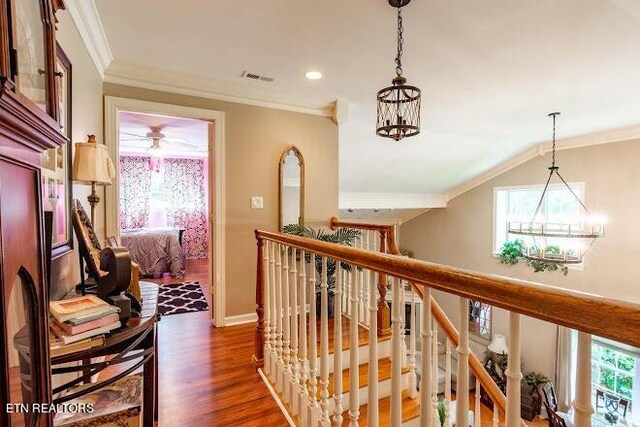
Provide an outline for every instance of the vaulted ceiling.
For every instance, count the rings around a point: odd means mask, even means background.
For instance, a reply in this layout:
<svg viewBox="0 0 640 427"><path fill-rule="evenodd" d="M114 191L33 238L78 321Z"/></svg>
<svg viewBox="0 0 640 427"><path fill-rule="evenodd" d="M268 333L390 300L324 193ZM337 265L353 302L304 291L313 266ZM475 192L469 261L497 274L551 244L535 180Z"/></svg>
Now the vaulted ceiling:
<svg viewBox="0 0 640 427"><path fill-rule="evenodd" d="M636 0L465 0L456 1L414 0L405 9L405 77L423 90L422 135L397 143L374 136L376 91L390 83L394 69L396 16L386 0L251 0L243 1L203 0L136 0L94 0L114 58L106 73L106 80L121 81L136 74L181 76L184 86L206 84L222 93L248 94L287 105L319 110L339 98L348 102L348 120L340 126L340 188L342 192L401 194L450 194L457 187L550 137L549 111L563 111L559 124L559 137L570 137L640 124L640 3ZM252 82L240 77L245 69L275 78L274 83ZM320 70L325 77L317 82L304 79L307 70Z"/></svg>

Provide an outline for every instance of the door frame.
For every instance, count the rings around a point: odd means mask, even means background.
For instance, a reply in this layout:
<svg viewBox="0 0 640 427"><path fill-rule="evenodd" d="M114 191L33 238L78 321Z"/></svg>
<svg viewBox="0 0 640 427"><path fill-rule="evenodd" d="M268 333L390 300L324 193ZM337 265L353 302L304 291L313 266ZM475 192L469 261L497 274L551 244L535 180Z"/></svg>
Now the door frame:
<svg viewBox="0 0 640 427"><path fill-rule="evenodd" d="M119 156L119 129L118 112L123 111L165 115L209 121L213 126L213 132L209 132L209 158L208 165L209 187L209 247L212 254L209 258L209 270L210 288L213 300L212 321L214 325L220 327L225 326L225 187L225 113L220 111L126 98L104 96L105 142L108 148L110 157L117 163ZM105 234L120 238L119 215L119 168L115 167L116 177L113 185L105 187Z"/></svg>

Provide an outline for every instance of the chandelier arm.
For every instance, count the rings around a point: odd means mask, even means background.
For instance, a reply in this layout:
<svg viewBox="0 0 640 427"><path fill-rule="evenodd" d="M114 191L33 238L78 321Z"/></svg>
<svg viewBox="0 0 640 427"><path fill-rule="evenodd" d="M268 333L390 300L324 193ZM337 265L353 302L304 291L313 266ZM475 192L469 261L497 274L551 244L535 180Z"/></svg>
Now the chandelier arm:
<svg viewBox="0 0 640 427"><path fill-rule="evenodd" d="M558 169L556 169L551 173L555 172L562 182L568 189L571 193L585 210L588 213L590 213L588 209L585 205L575 193L560 174Z"/></svg>
<svg viewBox="0 0 640 427"><path fill-rule="evenodd" d="M539 212L542 204L551 179L554 171L552 170L550 173L546 183L539 201L531 221L531 224L533 224L535 220L535 219Z"/></svg>

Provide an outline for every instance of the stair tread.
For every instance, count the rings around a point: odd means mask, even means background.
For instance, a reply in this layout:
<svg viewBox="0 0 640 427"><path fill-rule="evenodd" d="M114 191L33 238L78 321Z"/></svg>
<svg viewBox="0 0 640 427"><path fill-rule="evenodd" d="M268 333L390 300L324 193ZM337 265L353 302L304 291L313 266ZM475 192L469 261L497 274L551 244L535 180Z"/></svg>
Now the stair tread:
<svg viewBox="0 0 640 427"><path fill-rule="evenodd" d="M341 323L342 333L342 351L351 349L350 332L350 319L343 314ZM368 345L369 341L369 330L358 324L358 346L360 347ZM328 319L328 325L329 337L328 341L330 354L334 354L335 340L334 341L335 335L334 319ZM317 345L319 350L320 347L321 333L321 322L319 319L316 323ZM378 337L378 342L390 340L390 337Z"/></svg>
<svg viewBox="0 0 640 427"><path fill-rule="evenodd" d="M386 357L378 360L378 382L380 382L391 378L391 367L392 363L390 357ZM359 365L359 388L363 388L368 386L368 373L369 363L364 363ZM343 369L342 374L342 387L343 393L349 392L350 382L349 367ZM334 389L334 373L331 373L329 377L329 390L331 394ZM403 367L402 372L404 374L410 371L408 367ZM321 396L319 392L317 396Z"/></svg>
<svg viewBox="0 0 640 427"><path fill-rule="evenodd" d="M418 396L416 399L410 399L408 391L403 391L402 396L402 417L403 423L407 422L419 416L420 414L420 401ZM379 416L379 425L390 425L391 421L391 415L390 406L391 402L390 397L385 397L378 400ZM367 414L367 404L359 406L360 415L357 422L361 425L368 425ZM343 412L343 426L349 426L349 412L348 409Z"/></svg>

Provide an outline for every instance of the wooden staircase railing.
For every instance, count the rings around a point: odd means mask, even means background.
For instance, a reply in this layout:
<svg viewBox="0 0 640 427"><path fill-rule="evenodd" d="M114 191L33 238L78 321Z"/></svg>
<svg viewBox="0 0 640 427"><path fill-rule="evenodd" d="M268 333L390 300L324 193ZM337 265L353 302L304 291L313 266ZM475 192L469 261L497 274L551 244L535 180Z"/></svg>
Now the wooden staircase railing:
<svg viewBox="0 0 640 427"><path fill-rule="evenodd" d="M379 314L382 305L375 299L376 289L383 297L382 284L391 283L393 312L389 315L392 334L391 356L390 424L397 427L403 423L406 386L403 379L403 366L409 365L409 397L419 399L420 425L435 426L438 360L438 325L447 337L445 398L451 397L449 344L457 347L458 357L455 418L458 425L469 425L469 368L476 379L474 427L480 427L479 389L483 388L494 402L493 426L498 426L500 412L504 414L505 426L516 427L523 425L520 415L520 315L526 315L578 330L578 371L584 373L577 378L574 424L578 427L591 426L590 370L585 364L590 363L591 333L637 347L640 343L640 305L535 283L478 273L398 256L393 227L333 220L332 226L371 230L381 233L380 252L338 245L290 235L256 230L258 253L256 304L258 319L254 365L265 368L266 374L289 405L299 425L318 427L344 422L355 426L363 416L370 425L377 425L378 409L377 364L368 363L369 400L366 413L360 413L358 376L351 371L358 371L359 358L355 320L360 319L359 295L370 295L366 309L370 314L369 358L377 359L377 331L388 327ZM468 302L470 298L510 311L510 324L506 398L495 384L475 355L468 350ZM342 353L337 349L331 357L328 350L328 261L351 266L347 271L337 267L336 292L348 293L351 312L351 347L349 360L338 360ZM405 345L404 283L411 283L411 289L425 301L421 305L421 377L418 394L415 380L415 333L411 329L409 351ZM431 296L432 288L460 297L460 331L456 328ZM333 369L347 368L350 374L348 410L342 415L343 390L334 382L334 390L329 390L330 357L334 358ZM305 318L303 294L310 296L309 340L301 321ZM316 280L319 280L319 308L320 322L318 346L315 338ZM334 300L334 316L342 316L342 298L338 295ZM318 256L322 262L322 273L317 275L313 267ZM411 303L411 328L415 325L415 304Z"/></svg>
<svg viewBox="0 0 640 427"><path fill-rule="evenodd" d="M381 248L388 248L388 253L399 256L402 256L396 241L395 232L395 225L389 224L375 224L357 221L342 221L333 216L330 223L331 229L346 228L375 231L379 233L381 241L386 240L385 244L380 244L381 252L385 251ZM473 374L478 380L493 402L499 407L502 412L506 411L506 397L486 370L480 360L474 352L469 351L469 365ZM459 346L459 333L453 324L432 296L430 299L430 308L433 318L437 322L455 348ZM424 292L422 287L412 284L412 288L420 298L424 301ZM378 330L380 330L380 323L384 320L379 317L378 324ZM522 420L521 425L526 427L526 423ZM379 286L384 283L381 279Z"/></svg>

